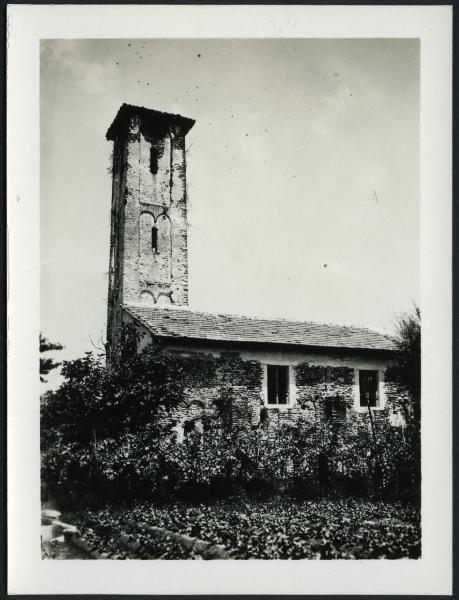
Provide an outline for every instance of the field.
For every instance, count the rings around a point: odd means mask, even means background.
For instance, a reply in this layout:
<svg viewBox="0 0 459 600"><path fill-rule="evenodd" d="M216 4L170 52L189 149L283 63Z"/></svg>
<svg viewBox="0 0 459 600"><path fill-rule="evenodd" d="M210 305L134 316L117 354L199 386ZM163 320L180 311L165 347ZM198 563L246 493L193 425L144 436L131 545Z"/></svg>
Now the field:
<svg viewBox="0 0 459 600"><path fill-rule="evenodd" d="M419 558L421 554L421 534L419 512L415 507L350 499L326 499L298 502L285 498L270 502L231 500L195 505L177 503L166 507L160 507L147 503L130 506L112 506L96 511L82 511L73 515L73 522L79 527L82 534L104 558L121 559L131 558L202 559L201 554L186 548L167 536L161 540L154 539L141 524L145 524L224 546L234 559L386 559ZM129 543L129 548L118 544L120 533Z"/></svg>

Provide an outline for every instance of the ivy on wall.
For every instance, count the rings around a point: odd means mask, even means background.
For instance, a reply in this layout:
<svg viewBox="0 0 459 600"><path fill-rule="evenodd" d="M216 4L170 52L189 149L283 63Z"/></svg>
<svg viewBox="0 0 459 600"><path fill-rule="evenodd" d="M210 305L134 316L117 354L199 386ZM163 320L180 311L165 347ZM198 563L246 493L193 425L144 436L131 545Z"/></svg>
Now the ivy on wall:
<svg viewBox="0 0 459 600"><path fill-rule="evenodd" d="M307 361L299 364L295 367L296 381L297 386L310 386L329 383L339 383L349 385L354 383L354 369L346 367L329 367L310 365Z"/></svg>
<svg viewBox="0 0 459 600"><path fill-rule="evenodd" d="M199 388L229 386L244 386L250 389L255 389L260 387L261 383L262 369L260 363L256 361L244 361L237 352L222 352L218 357L213 356L215 355L196 352L183 354L175 351L172 353L177 355L180 361L181 367L181 373L184 382L187 387Z"/></svg>

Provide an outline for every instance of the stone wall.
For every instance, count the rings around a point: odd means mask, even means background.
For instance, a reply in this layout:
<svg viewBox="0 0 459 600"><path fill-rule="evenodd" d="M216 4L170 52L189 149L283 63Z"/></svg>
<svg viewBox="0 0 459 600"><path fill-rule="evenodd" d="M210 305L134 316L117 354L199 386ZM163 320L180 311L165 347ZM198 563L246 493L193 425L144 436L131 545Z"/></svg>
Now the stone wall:
<svg viewBox="0 0 459 600"><path fill-rule="evenodd" d="M185 153L185 138L178 127L171 128L156 140L153 132L143 131L142 123L133 119L129 131L126 155L126 175L124 235L123 286L123 303L175 304L186 305L188 300L187 263L186 192ZM151 226L157 227L160 247L156 253L151 249ZM151 155L152 148L156 151L157 173L151 173ZM141 223L148 220L150 227L143 230Z"/></svg>
<svg viewBox="0 0 459 600"><path fill-rule="evenodd" d="M200 353L188 353L182 357L184 364L184 369L189 371L186 380L185 397L184 402L175 408L172 419L176 424L176 428L179 438L183 437L188 427L201 432L206 428L207 424L211 419L220 418L223 426L234 428L257 427L260 422L260 413L263 405L260 393L262 373L261 365L255 361L244 361L237 353L229 352L224 352L217 357Z"/></svg>
<svg viewBox="0 0 459 600"><path fill-rule="evenodd" d="M222 353L219 358L212 357L212 364L217 364L217 368L210 373L199 369L189 380L185 394L185 401L175 409L174 419L178 436L182 438L189 430L204 431L210 418L219 417L225 427L255 429L263 426L273 433L282 425L297 423L301 420L318 428L326 441L327 436L334 435L344 436L355 435L364 430L377 435L379 427L393 416L388 404L385 408L371 411L355 409L355 369L350 367L314 365L304 361L294 367L296 386L296 397L293 406L266 407L262 386L263 366L256 360L244 361L238 353ZM396 388L389 386L391 397L399 398ZM187 353L186 360L191 360L193 354Z"/></svg>
<svg viewBox="0 0 459 600"><path fill-rule="evenodd" d="M118 138L114 141L113 147L112 168L112 193L111 216L110 252L108 297L107 310L107 341L109 345L108 352L113 348L117 347L123 319L121 306L123 291L123 267L124 245L124 222L125 214L123 209L124 195L126 184L126 155L127 145L125 141Z"/></svg>
<svg viewBox="0 0 459 600"><path fill-rule="evenodd" d="M199 368L190 369L195 372L189 379L186 391L186 401L176 409L174 417L179 435L183 435L183 426L186 421L194 421L201 430L204 421L223 410L225 423L231 423L233 427L266 427L274 432L280 425L302 421L320 428L325 436L337 430L343 435L356 435L360 430L370 434L373 426L376 435L381 426L389 421L393 426L404 426L403 409L409 402L408 396L392 383L384 382L382 387L386 400L384 409L371 409L372 424L368 410L356 410L358 395L358 381L355 376L359 369L370 369L379 370L383 378L391 358L363 351L357 352L346 351L292 350L266 347L258 348L241 348L233 352L224 351L211 342L194 343L185 345L182 340L170 340L163 348L183 357L186 361L201 360ZM267 364L287 364L292 366L291 374L295 385L295 403L288 407L266 407L263 386L263 367ZM141 335L139 351L152 343L152 335L125 312L125 322L136 324ZM209 372L202 362L207 355L210 364L218 360L223 371L218 375L214 371Z"/></svg>

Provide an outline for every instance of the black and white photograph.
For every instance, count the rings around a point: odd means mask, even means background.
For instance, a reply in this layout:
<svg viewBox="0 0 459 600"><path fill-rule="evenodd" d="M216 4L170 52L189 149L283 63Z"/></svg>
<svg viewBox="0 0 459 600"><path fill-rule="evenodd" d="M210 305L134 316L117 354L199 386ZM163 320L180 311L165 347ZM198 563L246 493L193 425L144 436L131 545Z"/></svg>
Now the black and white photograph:
<svg viewBox="0 0 459 600"><path fill-rule="evenodd" d="M423 289L421 117L422 44L417 36L164 36L45 36L38 40L38 254L37 371L35 389L39 390L39 515L39 538L32 540L48 574L63 561L75 563L84 572L85 561L182 565L184 561L251 561L263 568L287 561L344 565L419 563L433 554L426 543L424 463L426 428L424 305L427 295ZM450 397L427 398L447 407Z"/></svg>

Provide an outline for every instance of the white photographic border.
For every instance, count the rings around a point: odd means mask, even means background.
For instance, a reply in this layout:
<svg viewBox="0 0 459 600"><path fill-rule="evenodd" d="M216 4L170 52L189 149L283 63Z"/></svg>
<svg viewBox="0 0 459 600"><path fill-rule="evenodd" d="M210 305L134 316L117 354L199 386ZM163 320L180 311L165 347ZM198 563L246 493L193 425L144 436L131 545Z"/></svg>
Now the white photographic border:
<svg viewBox="0 0 459 600"><path fill-rule="evenodd" d="M8 284L8 592L18 594L378 594L448 595L452 593L452 394L451 193L452 171L451 146L452 112L452 6L270 6L62 5L9 5L8 10L7 104ZM64 561L40 560L40 487L38 341L39 331L39 41L44 38L136 38L419 38L421 43L421 292L422 332L422 440L423 462L422 485L422 558L418 560L346 561Z"/></svg>

